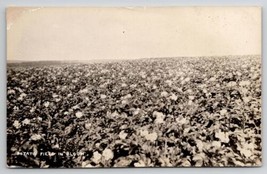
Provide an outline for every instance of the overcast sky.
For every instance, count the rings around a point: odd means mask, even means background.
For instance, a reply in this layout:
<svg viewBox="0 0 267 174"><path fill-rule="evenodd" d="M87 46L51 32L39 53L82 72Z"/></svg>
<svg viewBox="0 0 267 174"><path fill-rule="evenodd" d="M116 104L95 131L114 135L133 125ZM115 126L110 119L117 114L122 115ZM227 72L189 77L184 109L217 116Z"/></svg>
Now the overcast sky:
<svg viewBox="0 0 267 174"><path fill-rule="evenodd" d="M261 54L261 12L259 7L244 7L240 8L236 7L206 7L198 8L194 7L188 8L179 8L9 8L7 11L7 56L9 60L79 60L102 59L140 58L159 57L200 56L225 55L236 55Z"/></svg>

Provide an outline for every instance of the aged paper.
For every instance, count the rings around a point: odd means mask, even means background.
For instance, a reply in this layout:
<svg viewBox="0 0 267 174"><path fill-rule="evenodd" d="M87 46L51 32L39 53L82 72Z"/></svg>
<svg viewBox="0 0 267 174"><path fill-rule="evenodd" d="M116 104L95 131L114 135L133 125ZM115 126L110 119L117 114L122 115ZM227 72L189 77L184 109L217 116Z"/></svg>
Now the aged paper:
<svg viewBox="0 0 267 174"><path fill-rule="evenodd" d="M122 7L118 8L76 7L55 8L37 7L11 7L6 9L7 39L7 167L47 168L132 167L199 167L260 166L262 161L261 152L262 148L261 127L261 7Z"/></svg>

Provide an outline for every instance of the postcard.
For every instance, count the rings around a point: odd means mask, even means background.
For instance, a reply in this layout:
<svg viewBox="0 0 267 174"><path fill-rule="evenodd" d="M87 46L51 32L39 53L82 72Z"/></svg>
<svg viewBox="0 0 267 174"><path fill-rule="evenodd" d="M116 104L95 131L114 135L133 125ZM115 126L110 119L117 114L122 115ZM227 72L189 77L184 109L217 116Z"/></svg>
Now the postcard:
<svg viewBox="0 0 267 174"><path fill-rule="evenodd" d="M261 104L261 7L256 7L9 7L6 11L7 45L7 168L98 168L132 167L249 167L262 165Z"/></svg>

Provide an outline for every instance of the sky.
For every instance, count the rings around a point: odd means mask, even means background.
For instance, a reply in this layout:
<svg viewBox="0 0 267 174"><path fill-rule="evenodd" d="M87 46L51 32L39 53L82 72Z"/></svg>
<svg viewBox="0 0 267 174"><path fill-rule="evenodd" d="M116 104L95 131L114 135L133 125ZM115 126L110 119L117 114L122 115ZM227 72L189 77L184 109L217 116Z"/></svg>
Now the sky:
<svg viewBox="0 0 267 174"><path fill-rule="evenodd" d="M8 7L6 16L7 23L7 60L14 60L36 61L43 60L81 60L104 59L126 59L164 57L205 56L242 55L261 54L261 8L257 7L149 7L144 7L96 8L88 7L42 8Z"/></svg>

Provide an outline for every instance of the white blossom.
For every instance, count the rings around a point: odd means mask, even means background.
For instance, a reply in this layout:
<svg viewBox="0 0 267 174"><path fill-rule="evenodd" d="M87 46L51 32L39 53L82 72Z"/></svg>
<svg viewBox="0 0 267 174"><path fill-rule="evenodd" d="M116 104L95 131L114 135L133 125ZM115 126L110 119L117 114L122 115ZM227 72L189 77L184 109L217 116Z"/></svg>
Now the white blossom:
<svg viewBox="0 0 267 174"><path fill-rule="evenodd" d="M92 124L90 123L86 123L85 126L85 128L89 130L90 129L91 129Z"/></svg>
<svg viewBox="0 0 267 174"><path fill-rule="evenodd" d="M196 97L193 96L189 96L189 99L192 100Z"/></svg>
<svg viewBox="0 0 267 174"><path fill-rule="evenodd" d="M37 141L35 140L39 140L43 137L39 134L33 134L31 137L31 139Z"/></svg>
<svg viewBox="0 0 267 174"><path fill-rule="evenodd" d="M161 96L166 97L168 96L168 92L164 91L162 93L161 91Z"/></svg>
<svg viewBox="0 0 267 174"><path fill-rule="evenodd" d="M103 152L102 154L105 160L108 160L113 158L114 156L113 152L112 151L112 150L106 148Z"/></svg>
<svg viewBox="0 0 267 174"><path fill-rule="evenodd" d="M122 130L119 134L119 136L121 139L125 139L126 138L128 134L123 131Z"/></svg>
<svg viewBox="0 0 267 174"><path fill-rule="evenodd" d="M146 167L145 162L143 160L139 160L141 161L134 163L134 166L137 167Z"/></svg>
<svg viewBox="0 0 267 174"><path fill-rule="evenodd" d="M44 103L44 106L47 107L49 106L50 102L48 102L48 101Z"/></svg>
<svg viewBox="0 0 267 174"><path fill-rule="evenodd" d="M176 101L178 98L178 96L174 94L173 93L170 97L170 99Z"/></svg>
<svg viewBox="0 0 267 174"><path fill-rule="evenodd" d="M81 118L83 115L83 113L79 111L78 112L77 111L75 115L77 118Z"/></svg>
<svg viewBox="0 0 267 174"><path fill-rule="evenodd" d="M120 86L124 87L127 87L127 84L124 83Z"/></svg>
<svg viewBox="0 0 267 174"><path fill-rule="evenodd" d="M19 129L21 126L20 122L17 120L15 120L13 124L13 126L17 129Z"/></svg>
<svg viewBox="0 0 267 174"><path fill-rule="evenodd" d="M27 125L30 124L30 120L26 118L26 120L25 118L22 122L23 125Z"/></svg>
<svg viewBox="0 0 267 174"><path fill-rule="evenodd" d="M226 109L222 109L220 112L221 115L224 115L228 112L227 111Z"/></svg>
<svg viewBox="0 0 267 174"><path fill-rule="evenodd" d="M213 82L217 79L215 77L211 77L209 80L209 81Z"/></svg>
<svg viewBox="0 0 267 174"><path fill-rule="evenodd" d="M221 141L221 142L228 143L229 141L229 134L226 132L222 132L220 131L215 133L215 137L219 138Z"/></svg>
<svg viewBox="0 0 267 174"><path fill-rule="evenodd" d="M190 80L190 78L188 77L184 79L185 82L189 82Z"/></svg>
<svg viewBox="0 0 267 174"><path fill-rule="evenodd" d="M165 114L164 116L164 114L160 112L154 111L153 114L156 118L155 121L156 124L164 123Z"/></svg>
<svg viewBox="0 0 267 174"><path fill-rule="evenodd" d="M101 99L105 99L107 96L103 94L101 94L100 97Z"/></svg>
<svg viewBox="0 0 267 174"><path fill-rule="evenodd" d="M93 153L92 161L97 164L100 162L102 155L97 151Z"/></svg>
<svg viewBox="0 0 267 174"><path fill-rule="evenodd" d="M155 142L153 141L157 140L158 136L156 132L155 132L145 135L145 139L150 140L148 141Z"/></svg>

